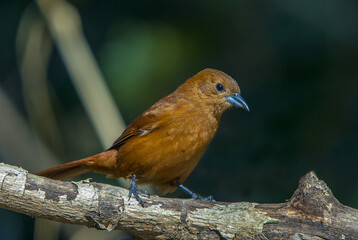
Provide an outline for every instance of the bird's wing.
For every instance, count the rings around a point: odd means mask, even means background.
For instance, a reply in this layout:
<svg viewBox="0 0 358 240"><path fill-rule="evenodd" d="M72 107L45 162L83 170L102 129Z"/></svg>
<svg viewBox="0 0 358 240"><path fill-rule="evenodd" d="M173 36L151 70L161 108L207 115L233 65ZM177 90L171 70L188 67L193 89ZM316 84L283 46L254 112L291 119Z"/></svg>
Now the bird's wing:
<svg viewBox="0 0 358 240"><path fill-rule="evenodd" d="M121 136L117 138L113 144L108 150L115 149L113 148L118 148L122 145L129 139L134 136L138 135L138 131L135 131L135 129L128 129L128 128L120 135Z"/></svg>
<svg viewBox="0 0 358 240"><path fill-rule="evenodd" d="M113 144L108 150L118 148L124 144L133 137L138 136L144 136L165 125L171 117L168 111L164 110L165 111L157 111L154 109L149 109L141 115L130 124L121 135Z"/></svg>
<svg viewBox="0 0 358 240"><path fill-rule="evenodd" d="M144 135L152 131L158 127L160 125L157 125L153 123L148 123L148 122L144 124L140 121L135 120L121 135L113 144L108 150L116 148L118 148L124 144L130 139L133 137L138 136Z"/></svg>

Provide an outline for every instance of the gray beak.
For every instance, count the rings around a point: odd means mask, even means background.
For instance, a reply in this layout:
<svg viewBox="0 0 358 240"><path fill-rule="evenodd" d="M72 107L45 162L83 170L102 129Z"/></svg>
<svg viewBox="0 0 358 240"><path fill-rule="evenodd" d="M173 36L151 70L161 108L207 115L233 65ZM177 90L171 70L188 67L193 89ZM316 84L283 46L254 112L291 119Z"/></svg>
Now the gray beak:
<svg viewBox="0 0 358 240"><path fill-rule="evenodd" d="M245 109L247 111L249 111L249 108L245 101L241 96L239 93L236 93L232 95L228 97L227 96L227 101L231 103L237 107L239 107Z"/></svg>

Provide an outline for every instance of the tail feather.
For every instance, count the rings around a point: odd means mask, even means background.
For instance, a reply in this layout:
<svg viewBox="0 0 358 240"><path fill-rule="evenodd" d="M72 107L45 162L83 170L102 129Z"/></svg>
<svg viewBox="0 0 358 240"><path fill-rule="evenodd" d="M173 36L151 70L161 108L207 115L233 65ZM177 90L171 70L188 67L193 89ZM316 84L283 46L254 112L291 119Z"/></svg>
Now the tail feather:
<svg viewBox="0 0 358 240"><path fill-rule="evenodd" d="M62 180L73 177L77 176L93 171L106 174L113 174L114 169L116 168L117 158L117 150L109 150L86 158L71 162L67 163L54 167L36 173L36 175L42 176L58 180Z"/></svg>
<svg viewBox="0 0 358 240"><path fill-rule="evenodd" d="M61 180L81 175L92 171L87 168L86 167L85 163L92 159L92 157L88 157L90 158L86 158L71 162L67 163L38 172L36 175L41 176L47 177L52 179Z"/></svg>

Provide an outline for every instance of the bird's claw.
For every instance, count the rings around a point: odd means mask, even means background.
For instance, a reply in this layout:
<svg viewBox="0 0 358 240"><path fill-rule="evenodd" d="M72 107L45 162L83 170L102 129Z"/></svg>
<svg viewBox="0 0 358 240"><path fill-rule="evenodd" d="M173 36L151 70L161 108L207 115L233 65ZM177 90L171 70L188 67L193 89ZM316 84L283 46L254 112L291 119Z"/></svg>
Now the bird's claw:
<svg viewBox="0 0 358 240"><path fill-rule="evenodd" d="M187 193L191 195L192 197L192 199L197 200L209 202L215 202L214 198L211 195L207 197L203 197L191 191L187 188L178 182L176 182L175 185L182 190Z"/></svg>
<svg viewBox="0 0 358 240"><path fill-rule="evenodd" d="M203 197L199 195L195 194L193 194L192 198L195 200L197 200L209 202L215 202L214 198L211 195L207 197Z"/></svg>
<svg viewBox="0 0 358 240"><path fill-rule="evenodd" d="M129 189L128 201L130 200L132 195L133 195L142 207L144 207L144 204L140 196L139 195L145 196L149 198L150 196L150 194L145 190L139 189L136 184L135 181L135 177L134 175L132 181L131 185Z"/></svg>
<svg viewBox="0 0 358 240"><path fill-rule="evenodd" d="M145 190L139 189L137 189L138 194L144 196L148 198L150 198L150 194Z"/></svg>
<svg viewBox="0 0 358 240"><path fill-rule="evenodd" d="M146 194L148 193L144 190L138 189L138 187L137 186L132 184L129 190L128 201L131 199L132 195L133 195L142 207L144 207L144 204L140 196L138 195L142 194Z"/></svg>

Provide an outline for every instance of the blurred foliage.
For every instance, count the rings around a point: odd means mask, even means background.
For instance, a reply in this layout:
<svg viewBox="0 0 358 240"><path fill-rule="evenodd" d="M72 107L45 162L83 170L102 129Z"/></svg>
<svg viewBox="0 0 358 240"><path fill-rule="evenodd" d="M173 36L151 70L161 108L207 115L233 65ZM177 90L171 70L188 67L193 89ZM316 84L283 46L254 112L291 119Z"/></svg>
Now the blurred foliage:
<svg viewBox="0 0 358 240"><path fill-rule="evenodd" d="M314 170L320 179L324 180L343 204L358 208L358 27L358 1L350 0L284 1L111 1L80 0L72 2L80 12L85 35L97 58L112 93L124 117L128 123L159 99L171 92L187 78L206 67L216 68L226 72L238 81L244 97L251 109L250 113L235 109L224 114L219 131L203 158L185 184L194 191L206 195L212 194L218 201L282 202L291 196L300 177L310 170ZM56 48L49 62L48 75L54 109L64 144L64 162L93 154L101 150L98 140L72 85ZM23 116L27 118L15 54L15 39L19 20L30 1L1 1L0 6L0 43L2 47L0 61L0 83ZM1 209L0 223L9 213ZM6 159L0 151L0 160L11 163L12 159ZM24 217L17 224L28 224L28 218ZM178 191L170 196L187 197ZM22 237L12 236L6 239L20 239ZM19 218L18 214L10 214L12 218ZM6 136L1 136L0 141L6 141ZM16 146L18 152L22 146Z"/></svg>

